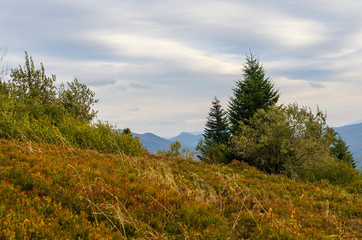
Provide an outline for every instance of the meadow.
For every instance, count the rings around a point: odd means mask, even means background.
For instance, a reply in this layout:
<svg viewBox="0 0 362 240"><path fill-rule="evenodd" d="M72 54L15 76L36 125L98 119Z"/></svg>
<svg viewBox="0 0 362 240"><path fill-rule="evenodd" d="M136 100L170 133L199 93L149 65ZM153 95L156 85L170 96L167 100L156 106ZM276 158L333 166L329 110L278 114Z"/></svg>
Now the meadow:
<svg viewBox="0 0 362 240"><path fill-rule="evenodd" d="M132 156L123 154L103 153L94 150L73 148L65 145L57 145L14 140L0 139L0 239L362 239L362 212L361 187L358 183L343 187L334 186L324 181L314 183L292 180L282 175L274 175L266 174L240 161L225 165L208 164L184 158L176 158L147 154L143 156Z"/></svg>

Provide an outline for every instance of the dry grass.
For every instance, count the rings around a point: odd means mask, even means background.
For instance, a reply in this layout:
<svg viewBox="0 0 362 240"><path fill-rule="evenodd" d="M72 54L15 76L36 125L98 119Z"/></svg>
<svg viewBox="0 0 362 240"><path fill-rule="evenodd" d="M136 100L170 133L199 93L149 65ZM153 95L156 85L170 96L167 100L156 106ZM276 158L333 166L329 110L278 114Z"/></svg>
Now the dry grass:
<svg viewBox="0 0 362 240"><path fill-rule="evenodd" d="M66 146L43 145L30 142L23 142L0 140L0 238L68 238L167 239L358 239L362 238L361 229L362 204L360 192L356 189L335 187L324 182L315 184L292 180L280 175L267 175L241 162L234 162L226 166L210 165L180 158L170 158L152 155L141 157L132 157L121 154L101 154L95 151L74 149Z"/></svg>

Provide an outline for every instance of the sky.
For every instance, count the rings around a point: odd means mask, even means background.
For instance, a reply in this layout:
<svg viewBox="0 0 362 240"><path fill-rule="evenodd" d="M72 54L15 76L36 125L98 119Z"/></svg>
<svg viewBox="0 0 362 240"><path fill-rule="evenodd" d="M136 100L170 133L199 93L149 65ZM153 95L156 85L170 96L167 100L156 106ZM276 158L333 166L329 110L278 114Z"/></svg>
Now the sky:
<svg viewBox="0 0 362 240"><path fill-rule="evenodd" d="M2 0L0 10L0 47L8 50L1 64L16 67L24 64L25 50L33 58L36 65L43 63L47 74L57 75L57 83L70 82L75 78L95 92L99 101L94 107L98 111L98 119L114 124L118 128L130 128L132 132L140 133L151 132L161 136L174 136L183 131L192 132L203 131L213 97L217 96L226 110L236 80L242 79L242 67L249 51L258 56L267 76L271 78L280 95L279 104L297 103L301 106L306 106L315 111L318 107L328 115L327 120L329 126L336 127L362 120L362 16L362 0L301 0L295 1L273 0L246 1L240 0L209 0L205 1L191 0L133 0Z"/></svg>

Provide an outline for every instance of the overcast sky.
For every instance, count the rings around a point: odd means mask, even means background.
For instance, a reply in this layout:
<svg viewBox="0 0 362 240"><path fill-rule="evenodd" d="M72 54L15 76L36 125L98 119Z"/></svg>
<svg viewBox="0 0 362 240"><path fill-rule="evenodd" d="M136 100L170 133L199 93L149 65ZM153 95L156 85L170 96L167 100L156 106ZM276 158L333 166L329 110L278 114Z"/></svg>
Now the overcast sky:
<svg viewBox="0 0 362 240"><path fill-rule="evenodd" d="M328 114L329 126L339 126L362 120L362 0L301 0L295 1L273 0L246 1L148 0L131 1L115 0L1 0L0 13L0 47L9 49L2 64L6 63L13 67L24 64L24 51L31 55L37 65L43 61L47 74L56 74L58 83L71 81L76 77L92 89L99 100L95 108L99 110L98 118L116 124L118 128L130 127L131 131L139 133L152 132L162 136L173 136L182 131L202 131L214 96L218 97L226 109L236 80L241 78L241 68L249 49L258 56L266 72L272 79L281 96L279 104L296 102L301 106L307 106L315 110L317 105Z"/></svg>

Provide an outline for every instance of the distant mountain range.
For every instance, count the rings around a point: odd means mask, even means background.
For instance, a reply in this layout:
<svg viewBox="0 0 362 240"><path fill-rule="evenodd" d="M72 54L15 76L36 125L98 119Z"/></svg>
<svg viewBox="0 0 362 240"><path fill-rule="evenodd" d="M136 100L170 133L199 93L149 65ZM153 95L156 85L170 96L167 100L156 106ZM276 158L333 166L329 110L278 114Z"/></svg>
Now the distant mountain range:
<svg viewBox="0 0 362 240"><path fill-rule="evenodd" d="M159 149L160 150L169 150L170 148L170 143L172 143L178 141L181 143L181 148L184 149L188 149L191 151L195 151L195 149L200 139L203 138L202 134L196 134L185 132L181 132L178 136L168 139L160 137L152 133L147 133L141 134L133 133L133 135L139 137L140 140L150 153L157 153Z"/></svg>
<svg viewBox="0 0 362 240"><path fill-rule="evenodd" d="M360 170L362 166L362 123L358 123L356 124L347 125L340 127L333 128L341 135L341 136L344 141L346 142L349 147L349 150L353 153L355 161L356 161L357 169Z"/></svg>
<svg viewBox="0 0 362 240"><path fill-rule="evenodd" d="M134 136L138 136L140 140L148 150L151 153L157 153L158 150L168 150L170 147L170 143L177 141L181 142L181 148L185 149L189 149L191 151L195 151L196 146L199 141L204 136L201 134L185 132L181 132L178 136L168 139L160 137L152 133L147 133L141 134L133 133ZM342 139L346 142L349 147L349 150L353 153L355 161L356 161L357 169L361 169L362 165L362 123L355 124L347 125L340 127L333 128L341 135Z"/></svg>

